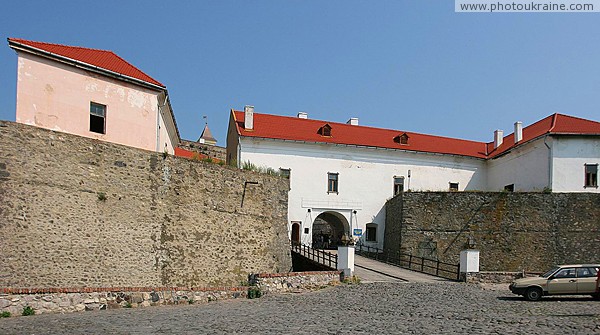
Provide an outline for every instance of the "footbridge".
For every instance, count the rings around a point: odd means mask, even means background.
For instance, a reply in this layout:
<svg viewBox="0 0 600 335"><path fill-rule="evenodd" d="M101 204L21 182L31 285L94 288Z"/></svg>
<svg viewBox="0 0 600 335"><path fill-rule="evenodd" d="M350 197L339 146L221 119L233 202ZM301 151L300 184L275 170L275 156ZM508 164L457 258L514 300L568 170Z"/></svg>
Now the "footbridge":
<svg viewBox="0 0 600 335"><path fill-rule="evenodd" d="M357 246L354 260L355 270L354 274L361 279L361 282L425 282L430 283L443 282L447 282L449 279L408 269L383 261L382 256L374 256L375 250L369 250L369 253L363 252L359 246ZM325 250L312 248L307 245L292 245L292 256L297 262L301 259L306 264L313 270L337 270L337 260L338 262L337 250ZM293 270L304 271L310 268ZM424 271L427 264L424 261ZM376 261L375 257L380 258ZM420 263L416 264L420 267Z"/></svg>

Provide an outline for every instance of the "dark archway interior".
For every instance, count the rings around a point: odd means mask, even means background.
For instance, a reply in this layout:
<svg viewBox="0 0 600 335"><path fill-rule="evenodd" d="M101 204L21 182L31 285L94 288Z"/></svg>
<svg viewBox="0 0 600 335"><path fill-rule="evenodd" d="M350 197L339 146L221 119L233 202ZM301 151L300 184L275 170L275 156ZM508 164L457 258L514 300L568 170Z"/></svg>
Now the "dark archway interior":
<svg viewBox="0 0 600 335"><path fill-rule="evenodd" d="M313 248L324 249L335 249L341 243L341 239L344 233L348 233L345 222L334 214L326 212L318 215L313 224L312 235L312 240Z"/></svg>

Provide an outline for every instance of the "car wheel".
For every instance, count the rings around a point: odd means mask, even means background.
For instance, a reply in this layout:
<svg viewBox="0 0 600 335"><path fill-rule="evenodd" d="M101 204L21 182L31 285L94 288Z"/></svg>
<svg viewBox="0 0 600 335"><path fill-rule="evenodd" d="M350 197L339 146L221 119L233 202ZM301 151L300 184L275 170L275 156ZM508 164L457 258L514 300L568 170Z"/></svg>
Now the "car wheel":
<svg viewBox="0 0 600 335"><path fill-rule="evenodd" d="M543 293L541 289L536 287L531 287L530 289L529 287L525 293L525 298L530 301L535 301L539 300L542 296Z"/></svg>

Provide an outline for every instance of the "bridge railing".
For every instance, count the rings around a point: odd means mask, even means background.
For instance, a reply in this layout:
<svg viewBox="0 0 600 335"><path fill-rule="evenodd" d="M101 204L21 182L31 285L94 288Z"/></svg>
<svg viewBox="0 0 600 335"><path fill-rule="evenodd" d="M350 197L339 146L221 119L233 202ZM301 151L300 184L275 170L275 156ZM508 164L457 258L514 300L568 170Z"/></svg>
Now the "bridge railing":
<svg viewBox="0 0 600 335"><path fill-rule="evenodd" d="M291 247L293 251L301 255L302 256L320 264L328 267L332 269L337 269L337 262L338 256L330 253L326 251L312 248L308 246L301 244L293 243Z"/></svg>
<svg viewBox="0 0 600 335"><path fill-rule="evenodd" d="M453 280L460 280L460 265L444 262L434 259L416 256L412 255L412 254L399 252L391 253L381 249L360 244L357 244L355 250L358 255L414 271Z"/></svg>

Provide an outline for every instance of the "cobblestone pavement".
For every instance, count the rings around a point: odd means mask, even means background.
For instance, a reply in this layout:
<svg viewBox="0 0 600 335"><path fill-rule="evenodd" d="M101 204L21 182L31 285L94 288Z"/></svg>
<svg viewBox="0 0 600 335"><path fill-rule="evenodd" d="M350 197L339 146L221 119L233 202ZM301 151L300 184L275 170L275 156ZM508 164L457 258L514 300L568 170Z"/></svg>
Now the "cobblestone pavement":
<svg viewBox="0 0 600 335"><path fill-rule="evenodd" d="M458 283L370 283L355 285L342 285L308 293L271 295L258 299L220 301L199 305L186 305L85 312L62 315L52 314L0 319L0 334L453 334L457 333L474 334L600 334L600 302L584 296L554 298L546 298L539 302L527 302L509 292L504 285L501 289L483 289L477 286Z"/></svg>

